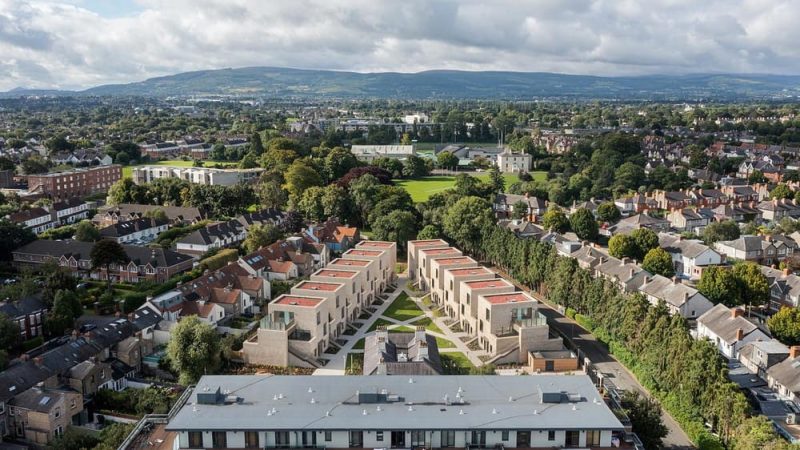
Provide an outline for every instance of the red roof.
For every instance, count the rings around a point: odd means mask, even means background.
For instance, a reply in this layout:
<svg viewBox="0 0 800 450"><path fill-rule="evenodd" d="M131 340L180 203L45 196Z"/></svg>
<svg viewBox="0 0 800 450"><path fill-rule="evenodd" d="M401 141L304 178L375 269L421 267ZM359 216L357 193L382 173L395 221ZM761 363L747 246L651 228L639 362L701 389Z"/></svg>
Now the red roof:
<svg viewBox="0 0 800 450"><path fill-rule="evenodd" d="M450 245L445 241L440 239L436 239L434 240L422 240L410 241L409 243L414 245L416 247L428 247L436 245Z"/></svg>
<svg viewBox="0 0 800 450"><path fill-rule="evenodd" d="M479 275L484 274L493 274L490 270L484 267L476 267L472 268L448 269L453 276Z"/></svg>
<svg viewBox="0 0 800 450"><path fill-rule="evenodd" d="M296 285L295 284L295 288L300 289L314 290L327 291L334 291L338 289L344 285L337 283L330 283L307 281L303 281Z"/></svg>
<svg viewBox="0 0 800 450"><path fill-rule="evenodd" d="M339 270L321 269L321 270L314 274L314 275L326 277L339 278L353 278L358 272L351 271Z"/></svg>
<svg viewBox="0 0 800 450"><path fill-rule="evenodd" d="M344 253L344 255L367 256L379 256L384 252L380 251L362 250L358 249L351 249Z"/></svg>
<svg viewBox="0 0 800 450"><path fill-rule="evenodd" d="M465 282L467 286L473 289L482 289L498 287L504 287L513 286L511 283L501 278L497 278L492 280L487 280L471 281Z"/></svg>
<svg viewBox="0 0 800 450"><path fill-rule="evenodd" d="M534 300L522 292L514 292L516 293L501 294L497 294L484 296L484 298L492 304L502 304L509 303L526 302L530 302Z"/></svg>
<svg viewBox="0 0 800 450"><path fill-rule="evenodd" d="M372 262L370 261L351 259L337 259L333 261L328 265L347 266L351 266L364 267L370 264Z"/></svg>
<svg viewBox="0 0 800 450"><path fill-rule="evenodd" d="M457 257L453 258L449 258L439 259L435 261L440 265L455 264L467 263L470 262L475 262L472 258L468 257Z"/></svg>
<svg viewBox="0 0 800 450"><path fill-rule="evenodd" d="M280 305L286 305L306 307L314 307L324 300L323 298L310 297L291 295L282 295L273 303Z"/></svg>
<svg viewBox="0 0 800 450"><path fill-rule="evenodd" d="M359 247L369 247L384 248L388 248L394 245L394 242L380 241L362 241L356 246Z"/></svg>
<svg viewBox="0 0 800 450"><path fill-rule="evenodd" d="M451 247L446 248L424 249L421 250L421 252L427 255L460 254L460 252L458 249Z"/></svg>

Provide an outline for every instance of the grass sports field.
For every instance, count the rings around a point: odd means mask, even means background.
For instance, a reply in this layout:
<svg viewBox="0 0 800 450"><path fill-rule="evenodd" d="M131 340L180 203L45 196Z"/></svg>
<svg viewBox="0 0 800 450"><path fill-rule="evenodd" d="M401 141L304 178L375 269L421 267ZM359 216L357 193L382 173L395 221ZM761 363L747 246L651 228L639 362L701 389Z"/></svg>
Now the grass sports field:
<svg viewBox="0 0 800 450"><path fill-rule="evenodd" d="M430 176L414 180L394 180L395 184L404 188L409 192L414 202L424 202L433 194L452 188L455 183L455 176ZM506 186L519 181L516 174L503 174L506 182ZM535 180L546 180L547 173L542 171L530 172ZM475 176L483 181L487 180L489 176L487 172Z"/></svg>
<svg viewBox="0 0 800 450"><path fill-rule="evenodd" d="M193 160L166 160L162 161L157 161L146 164L143 164L135 166L123 166L123 178L132 176L132 172L133 168L141 166L166 166L189 167L193 167ZM204 161L206 166L211 166L216 164L229 165L235 165L239 162L228 162Z"/></svg>

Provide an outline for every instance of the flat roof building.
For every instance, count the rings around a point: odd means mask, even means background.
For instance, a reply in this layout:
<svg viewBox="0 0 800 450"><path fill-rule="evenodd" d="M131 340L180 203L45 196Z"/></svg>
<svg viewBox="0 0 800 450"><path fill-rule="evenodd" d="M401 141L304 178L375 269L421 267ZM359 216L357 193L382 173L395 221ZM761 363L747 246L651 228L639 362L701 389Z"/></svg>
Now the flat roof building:
<svg viewBox="0 0 800 450"><path fill-rule="evenodd" d="M566 376L543 375L519 377L439 376L334 376L203 376L186 402L171 419L165 430L177 433L174 449L217 448L325 447L330 448L431 448L454 447L558 448L562 447L607 448L618 446L624 433L624 427L597 391L589 377L584 375Z"/></svg>
<svg viewBox="0 0 800 450"><path fill-rule="evenodd" d="M407 259L409 280L414 280L419 277L417 271L419 256L419 250L423 248L446 248L451 246L447 242L441 239L433 239L431 240L415 240L407 242Z"/></svg>

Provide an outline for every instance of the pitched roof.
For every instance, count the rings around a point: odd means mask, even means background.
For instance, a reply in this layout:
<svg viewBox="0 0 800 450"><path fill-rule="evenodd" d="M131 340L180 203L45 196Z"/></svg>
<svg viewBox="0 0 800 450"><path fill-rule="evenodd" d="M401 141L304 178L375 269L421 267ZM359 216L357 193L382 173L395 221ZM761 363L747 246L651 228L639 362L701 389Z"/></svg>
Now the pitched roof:
<svg viewBox="0 0 800 450"><path fill-rule="evenodd" d="M768 376L776 381L780 385L785 387L790 391L796 393L800 392L800 357L796 358L787 358L781 362L770 367L767 371Z"/></svg>
<svg viewBox="0 0 800 450"><path fill-rule="evenodd" d="M16 301L4 301L0 302L0 314L4 314L12 319L40 311L46 308L46 306L41 297L41 293L38 294L24 297Z"/></svg>
<svg viewBox="0 0 800 450"><path fill-rule="evenodd" d="M146 230L163 226L168 224L169 220L164 220L145 217L141 217L133 220L117 222L100 230L99 230L101 237L112 238L124 237L140 231Z"/></svg>
<svg viewBox="0 0 800 450"><path fill-rule="evenodd" d="M678 308L682 306L690 299L697 295L702 296L697 289L684 284L659 275L655 275L647 281L638 289L642 292L662 300L671 305Z"/></svg>
<svg viewBox="0 0 800 450"><path fill-rule="evenodd" d="M732 344L737 342L737 332L741 329L745 336L755 331L759 328L742 316L732 317L732 310L722 304L717 304L712 308L697 319L697 322L702 324L722 340L728 344Z"/></svg>
<svg viewBox="0 0 800 450"><path fill-rule="evenodd" d="M118 205L101 209L101 213L109 214L113 214L125 217L141 217L148 212L158 210L163 211L171 221L181 220L182 221L196 221L204 219L205 215L199 208L193 207L164 206L158 205L151 205L123 203Z"/></svg>
<svg viewBox="0 0 800 450"><path fill-rule="evenodd" d="M20 211L12 213L8 215L9 220L16 223L22 223L34 219L46 216L51 216L51 213L43 208L39 207L29 209Z"/></svg>
<svg viewBox="0 0 800 450"><path fill-rule="evenodd" d="M232 239L241 234L243 230L243 225L237 220L231 220L224 222L214 223L193 232L177 241L178 243L200 245L210 245L218 241L228 239Z"/></svg>
<svg viewBox="0 0 800 450"><path fill-rule="evenodd" d="M95 243L77 241L71 240L36 240L14 251L15 254L31 254L49 256L57 259L63 256L68 258L73 257L77 260L90 260L90 252ZM142 247L122 244L129 260L138 265L145 265L149 264L154 267L170 267L191 260L191 257L167 249Z"/></svg>

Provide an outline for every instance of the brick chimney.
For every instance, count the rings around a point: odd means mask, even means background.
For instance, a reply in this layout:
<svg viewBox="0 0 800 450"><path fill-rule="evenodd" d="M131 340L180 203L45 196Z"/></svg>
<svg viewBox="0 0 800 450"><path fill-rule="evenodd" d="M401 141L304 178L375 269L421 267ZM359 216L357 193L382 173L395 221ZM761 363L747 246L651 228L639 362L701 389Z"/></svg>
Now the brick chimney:
<svg viewBox="0 0 800 450"><path fill-rule="evenodd" d="M680 284L680 281L677 276L673 276L672 279L673 284Z"/></svg>
<svg viewBox="0 0 800 450"><path fill-rule="evenodd" d="M744 330L740 328L736 330L736 339L737 341L741 341L744 337Z"/></svg>
<svg viewBox="0 0 800 450"><path fill-rule="evenodd" d="M43 358L39 356L38 356L34 358L33 359L34 364L38 367L41 367L43 364Z"/></svg>
<svg viewBox="0 0 800 450"><path fill-rule="evenodd" d="M790 348L789 357L792 359L794 359L800 356L800 346L793 346L791 347Z"/></svg>
<svg viewBox="0 0 800 450"><path fill-rule="evenodd" d="M744 313L744 310L740 308L734 308L732 309L731 310L731 318L742 317Z"/></svg>
<svg viewBox="0 0 800 450"><path fill-rule="evenodd" d="M423 326L416 326L414 334L414 339L418 341L425 341L426 343L425 331L425 327Z"/></svg>
<svg viewBox="0 0 800 450"><path fill-rule="evenodd" d="M791 270L788 268L784 268L782 272L784 277L788 277L791 273Z"/></svg>

